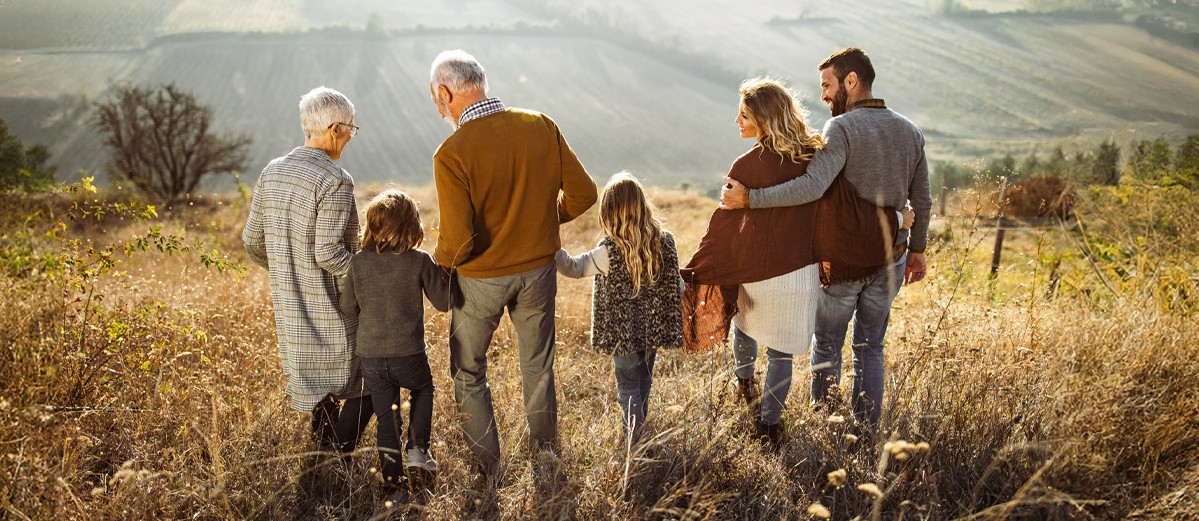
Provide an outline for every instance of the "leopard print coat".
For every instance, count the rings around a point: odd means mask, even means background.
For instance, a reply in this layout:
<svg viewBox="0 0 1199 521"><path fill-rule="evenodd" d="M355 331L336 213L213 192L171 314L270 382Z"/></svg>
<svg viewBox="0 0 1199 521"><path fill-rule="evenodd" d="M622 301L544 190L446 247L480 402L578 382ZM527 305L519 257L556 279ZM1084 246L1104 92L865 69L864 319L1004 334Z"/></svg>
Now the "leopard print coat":
<svg viewBox="0 0 1199 521"><path fill-rule="evenodd" d="M682 346L681 278L678 269L678 258L674 237L664 230L661 239L662 271L656 283L649 287L642 287L640 293L634 297L631 278L624 259L614 241L607 236L598 243L606 248L609 256L609 269L607 275L596 275L593 286L592 327L591 338L593 349L603 354L620 355L643 351L649 348L676 348Z"/></svg>

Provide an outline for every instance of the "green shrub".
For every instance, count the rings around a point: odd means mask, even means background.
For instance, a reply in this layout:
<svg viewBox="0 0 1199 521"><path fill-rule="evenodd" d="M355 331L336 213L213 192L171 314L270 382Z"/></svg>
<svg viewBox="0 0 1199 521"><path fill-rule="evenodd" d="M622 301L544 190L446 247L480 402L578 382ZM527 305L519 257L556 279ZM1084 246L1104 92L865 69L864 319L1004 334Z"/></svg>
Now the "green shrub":
<svg viewBox="0 0 1199 521"><path fill-rule="evenodd" d="M48 150L42 144L25 148L17 136L10 134L6 123L0 118L0 191L14 190L33 191L43 191L54 185L54 169L45 166L50 156Z"/></svg>

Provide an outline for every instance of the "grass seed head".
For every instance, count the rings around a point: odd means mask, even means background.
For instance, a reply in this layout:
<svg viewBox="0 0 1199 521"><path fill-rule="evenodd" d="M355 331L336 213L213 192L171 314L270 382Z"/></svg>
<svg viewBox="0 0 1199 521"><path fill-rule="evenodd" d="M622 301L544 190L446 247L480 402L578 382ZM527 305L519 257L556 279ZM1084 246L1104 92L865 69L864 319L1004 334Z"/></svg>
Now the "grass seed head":
<svg viewBox="0 0 1199 521"><path fill-rule="evenodd" d="M839 469L834 471L827 474L828 483L835 487L841 487L845 483L847 475L847 471L844 469Z"/></svg>
<svg viewBox="0 0 1199 521"><path fill-rule="evenodd" d="M819 503L814 503L807 508L807 513L812 517L818 519L828 519L831 517L831 513L828 508Z"/></svg>
<svg viewBox="0 0 1199 521"><path fill-rule="evenodd" d="M868 494L872 496L878 498L882 498L883 494L880 488L876 484L872 483L864 483L857 486L857 490Z"/></svg>

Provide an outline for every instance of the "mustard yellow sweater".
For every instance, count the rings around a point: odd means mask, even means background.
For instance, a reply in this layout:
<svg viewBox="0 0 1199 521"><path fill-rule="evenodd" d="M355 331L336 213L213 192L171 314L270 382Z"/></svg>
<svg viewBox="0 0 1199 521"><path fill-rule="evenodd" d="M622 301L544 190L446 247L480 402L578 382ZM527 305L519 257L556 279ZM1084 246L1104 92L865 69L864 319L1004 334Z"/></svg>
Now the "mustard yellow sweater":
<svg viewBox="0 0 1199 521"><path fill-rule="evenodd" d="M473 278L490 278L525 272L552 263L560 246L559 225L577 217L593 205L598 197L596 186L552 120L537 112L509 108L503 111L466 122L445 140L434 155L435 182L438 194L440 221L435 257L438 264L457 269L460 274Z"/></svg>

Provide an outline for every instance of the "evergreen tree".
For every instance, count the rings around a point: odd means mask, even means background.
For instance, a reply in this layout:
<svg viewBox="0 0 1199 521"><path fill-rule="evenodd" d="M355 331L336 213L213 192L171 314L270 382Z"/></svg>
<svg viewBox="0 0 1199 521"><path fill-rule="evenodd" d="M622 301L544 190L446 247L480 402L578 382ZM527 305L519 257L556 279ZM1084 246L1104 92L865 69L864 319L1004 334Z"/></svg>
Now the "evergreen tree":
<svg viewBox="0 0 1199 521"><path fill-rule="evenodd" d="M1060 146L1055 148L1054 152L1050 156L1043 166L1042 171L1046 173L1061 177L1065 176L1068 171L1068 162L1063 151Z"/></svg>
<svg viewBox="0 0 1199 521"><path fill-rule="evenodd" d="M1091 168L1091 173L1092 177L1096 182L1109 185L1113 185L1118 184L1120 176L1120 170L1119 166L1120 156L1120 148L1115 144L1114 140L1105 140L1094 153L1094 158Z"/></svg>
<svg viewBox="0 0 1199 521"><path fill-rule="evenodd" d="M1177 169L1199 169L1199 135L1190 135L1178 148L1174 164Z"/></svg>
<svg viewBox="0 0 1199 521"><path fill-rule="evenodd" d="M43 190L54 185L54 169L46 166L50 154L44 145L36 145L26 148L17 136L9 133L6 122L0 118L0 191L19 189L27 191Z"/></svg>
<svg viewBox="0 0 1199 521"><path fill-rule="evenodd" d="M1018 175L1016 168L1016 162L1014 158L1011 154L1006 154L1002 158L996 159L991 162L986 170L993 176L1005 176L1012 177Z"/></svg>
<svg viewBox="0 0 1199 521"><path fill-rule="evenodd" d="M1040 173L1042 168L1035 152L1029 155L1021 164L1019 170L1023 176L1030 177Z"/></svg>
<svg viewBox="0 0 1199 521"><path fill-rule="evenodd" d="M1174 162L1174 178L1178 183L1193 189L1199 188L1199 135L1191 135L1179 146Z"/></svg>
<svg viewBox="0 0 1199 521"><path fill-rule="evenodd" d="M1163 175L1169 172L1172 167L1172 153L1169 144L1163 136L1151 141L1145 140L1137 142L1133 145L1133 152L1126 167L1127 173L1133 178L1149 182L1159 182Z"/></svg>

